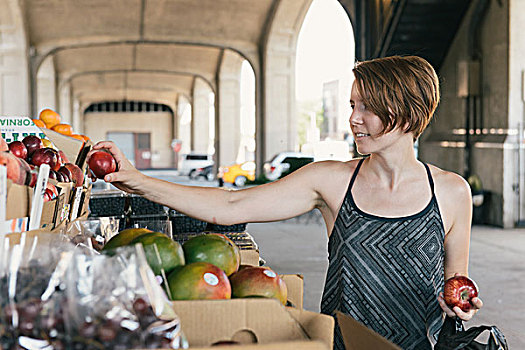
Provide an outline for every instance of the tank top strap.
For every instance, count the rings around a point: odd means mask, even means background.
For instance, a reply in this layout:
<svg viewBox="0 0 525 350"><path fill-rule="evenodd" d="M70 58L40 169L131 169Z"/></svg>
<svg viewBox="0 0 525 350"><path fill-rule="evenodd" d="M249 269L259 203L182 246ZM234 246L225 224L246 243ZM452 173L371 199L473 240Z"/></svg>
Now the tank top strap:
<svg viewBox="0 0 525 350"><path fill-rule="evenodd" d="M352 188L358 173L361 166L365 159L366 158L361 158L353 173L349 186L349 193Z"/></svg>
<svg viewBox="0 0 525 350"><path fill-rule="evenodd" d="M427 174L429 182L431 189L432 196L434 196L435 195L434 190L434 183L429 166L426 163L422 162L426 169Z"/></svg>

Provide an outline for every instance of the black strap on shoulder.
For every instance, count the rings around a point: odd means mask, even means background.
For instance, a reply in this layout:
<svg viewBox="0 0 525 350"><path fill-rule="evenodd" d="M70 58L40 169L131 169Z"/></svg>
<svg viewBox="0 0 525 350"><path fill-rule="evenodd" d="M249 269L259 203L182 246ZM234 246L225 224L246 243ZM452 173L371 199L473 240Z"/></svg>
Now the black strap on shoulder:
<svg viewBox="0 0 525 350"><path fill-rule="evenodd" d="M350 191L352 188L356 177L362 164L365 159L366 158L361 158L353 173L350 183L349 187Z"/></svg>
<svg viewBox="0 0 525 350"><path fill-rule="evenodd" d="M426 169L429 182L431 189L432 194L434 197L434 183L429 166L425 163L423 161L423 165L424 165Z"/></svg>

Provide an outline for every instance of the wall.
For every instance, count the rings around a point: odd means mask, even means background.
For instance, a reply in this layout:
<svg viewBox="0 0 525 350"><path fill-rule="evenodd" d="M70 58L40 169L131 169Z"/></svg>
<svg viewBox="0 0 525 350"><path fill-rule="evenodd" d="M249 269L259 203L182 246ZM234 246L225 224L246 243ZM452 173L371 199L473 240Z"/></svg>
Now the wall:
<svg viewBox="0 0 525 350"><path fill-rule="evenodd" d="M85 134L91 138L93 142L104 141L107 132L151 132L151 152L159 158L153 157L151 164L153 168L167 168L172 167L173 152L170 146L172 139L172 126L171 122L172 114L165 112L151 112L147 113L88 113L84 115L84 126Z"/></svg>
<svg viewBox="0 0 525 350"><path fill-rule="evenodd" d="M514 200L508 192L510 186L508 178L509 174L513 172L512 165L509 161L506 140L506 132L509 127L508 108L509 94L508 90L509 84L508 64L509 56L509 14L506 0L500 5L498 1L489 1L489 6L484 19L481 23L481 40L482 108L484 134L475 137L472 152L473 163L471 173L476 174L481 178L485 190L491 191L491 201L488 221L492 224L508 227L512 226L512 210L503 206ZM437 165L443 169L456 172L463 175L465 171L464 135L458 135L457 129L465 129L466 100L457 96L458 78L458 62L469 59L468 49L469 41L469 26L472 19L475 6L479 4L479 0L473 2L461 25L438 74L440 78L442 99L431 124L422 136L419 155L422 160Z"/></svg>

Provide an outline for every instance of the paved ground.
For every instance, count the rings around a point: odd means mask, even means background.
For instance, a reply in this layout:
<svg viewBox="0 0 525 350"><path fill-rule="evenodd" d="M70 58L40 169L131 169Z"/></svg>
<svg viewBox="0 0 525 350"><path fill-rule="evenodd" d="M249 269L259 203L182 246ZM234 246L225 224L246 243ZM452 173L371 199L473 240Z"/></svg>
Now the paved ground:
<svg viewBox="0 0 525 350"><path fill-rule="evenodd" d="M467 326L483 324L498 326L506 335L510 349L525 349L525 300L523 296L525 292L525 229L506 230L485 226L473 226L470 255L470 275L477 283L480 289L480 296L485 304L483 308ZM326 230L320 219L320 215L314 214L274 223L248 224L247 230L255 239L258 244L262 257L270 267L280 273L303 273L305 283L304 308L318 313L327 264L327 241Z"/></svg>

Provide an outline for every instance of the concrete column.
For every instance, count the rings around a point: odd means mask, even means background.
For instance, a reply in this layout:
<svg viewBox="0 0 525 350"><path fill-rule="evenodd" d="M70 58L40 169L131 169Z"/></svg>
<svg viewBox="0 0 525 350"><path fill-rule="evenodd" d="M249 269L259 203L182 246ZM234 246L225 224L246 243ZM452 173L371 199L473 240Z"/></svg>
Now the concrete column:
<svg viewBox="0 0 525 350"><path fill-rule="evenodd" d="M26 36L22 18L22 13L17 1L5 0L0 0L0 7L2 11L0 18L0 115L11 116L29 115L30 111L29 92L29 65L27 57L27 49Z"/></svg>
<svg viewBox="0 0 525 350"><path fill-rule="evenodd" d="M191 104L189 100L183 96L179 96L177 107L177 111L178 129L175 137L182 141L180 153L183 154L191 152L191 134L192 108Z"/></svg>
<svg viewBox="0 0 525 350"><path fill-rule="evenodd" d="M193 92L192 115L192 151L200 153L208 153L210 137L210 94L212 91L208 84L201 79L197 78L194 85Z"/></svg>
<svg viewBox="0 0 525 350"><path fill-rule="evenodd" d="M55 70L52 56L48 56L39 67L37 75L37 113L46 108L57 110L56 101L56 87Z"/></svg>
<svg viewBox="0 0 525 350"><path fill-rule="evenodd" d="M71 90L71 86L69 83L64 85L60 88L59 95L59 107L57 112L61 115L62 122L64 123L71 124L72 118L72 111ZM73 131L77 132L76 130Z"/></svg>
<svg viewBox="0 0 525 350"><path fill-rule="evenodd" d="M219 105L220 125L219 139L220 147L220 155L221 165L229 165L235 163L241 138L240 120L241 102L240 98L241 70L243 59L240 55L230 50L226 50L223 58L222 65L220 69L220 80L219 91L220 101Z"/></svg>
<svg viewBox="0 0 525 350"><path fill-rule="evenodd" d="M264 115L264 138L263 147L266 160L278 152L298 150L295 90L295 67L297 39L304 19L312 0L283 0L279 4L275 14L266 45L264 67Z"/></svg>
<svg viewBox="0 0 525 350"><path fill-rule="evenodd" d="M509 105L509 129L517 131L514 135L509 135L506 142L508 145L504 154L504 170L506 174L504 178L512 179L511 183L504 187L507 193L504 193L504 198L510 198L504 202L504 227L511 227L516 223L522 226L525 222L525 162L524 135L523 131L525 128L525 62L523 58L525 55L525 41L523 38L523 24L525 20L525 2L518 0L510 0L509 5Z"/></svg>

